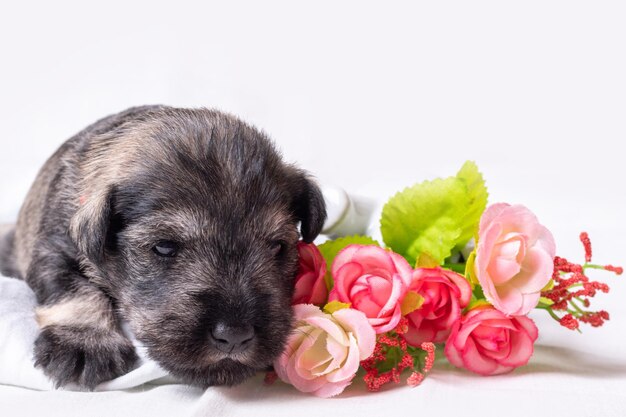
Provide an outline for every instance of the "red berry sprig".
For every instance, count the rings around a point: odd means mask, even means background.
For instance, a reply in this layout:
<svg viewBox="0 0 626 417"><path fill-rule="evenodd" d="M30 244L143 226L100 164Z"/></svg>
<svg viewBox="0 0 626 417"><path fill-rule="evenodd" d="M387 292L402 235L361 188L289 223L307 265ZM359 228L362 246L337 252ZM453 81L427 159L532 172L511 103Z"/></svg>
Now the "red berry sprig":
<svg viewBox="0 0 626 417"><path fill-rule="evenodd" d="M379 391L381 387L388 383L399 383L401 373L406 369L412 369L413 371L406 381L408 385L414 387L421 383L434 364L435 352L435 347L433 343L424 343L419 347L408 346L404 334L408 328L408 320L404 317L398 325L395 330L378 336L373 354L367 359L360 363L366 373L363 378L369 391Z"/></svg>
<svg viewBox="0 0 626 417"><path fill-rule="evenodd" d="M592 256L591 242L587 233L583 232L579 236L585 252L585 264L570 263L567 259L556 256L554 260L554 270L552 278L554 285L549 289L542 292L542 296L550 301L550 304L541 302L538 307L547 310L553 318L563 326L571 330L579 330L580 322L596 327L602 326L609 318L609 313L603 310L597 311L589 311L590 301L598 292L608 293L610 289L608 285L602 282L591 280L586 274L586 270L591 269L605 270L619 275L623 274L623 268L610 265L601 265L591 264ZM559 312L565 312L564 316L559 316Z"/></svg>

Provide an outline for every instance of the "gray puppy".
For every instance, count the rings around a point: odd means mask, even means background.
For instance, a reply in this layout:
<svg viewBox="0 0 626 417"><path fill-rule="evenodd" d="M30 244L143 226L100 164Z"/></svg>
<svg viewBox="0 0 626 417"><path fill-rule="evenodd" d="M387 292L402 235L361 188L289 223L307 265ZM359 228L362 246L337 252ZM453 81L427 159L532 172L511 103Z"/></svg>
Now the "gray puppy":
<svg viewBox="0 0 626 417"><path fill-rule="evenodd" d="M140 342L146 345L150 357L185 382L202 386L238 384L259 369L267 368L281 352L290 331L292 319L290 305L297 265L298 224L303 239L309 243L319 234L327 214L321 192L303 171L284 163L266 136L232 116L209 110L150 106L130 109L98 121L64 143L42 168L21 209L16 227L0 239L0 269L3 274L24 279L34 291L38 300L37 319L42 330L35 344L35 362L59 387L72 382L90 389L130 370L137 358L134 348L119 326L126 321Z"/></svg>

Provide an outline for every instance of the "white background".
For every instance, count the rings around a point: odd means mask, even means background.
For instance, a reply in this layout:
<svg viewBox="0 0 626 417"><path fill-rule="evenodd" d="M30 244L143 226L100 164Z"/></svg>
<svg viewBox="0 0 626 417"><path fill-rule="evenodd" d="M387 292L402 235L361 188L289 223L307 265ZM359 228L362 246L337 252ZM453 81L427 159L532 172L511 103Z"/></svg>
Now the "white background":
<svg viewBox="0 0 626 417"><path fill-rule="evenodd" d="M475 159L487 179L492 202L525 203L555 235L560 254L576 259L581 254L576 241L579 230L588 230L595 245L598 262L626 263L623 214L626 203L623 142L626 137L626 7L623 1L543 1L515 2L494 1L434 2L314 2L236 1L212 2L108 1L97 4L64 1L3 3L0 9L0 222L13 221L28 187L45 159L66 139L100 117L135 105L159 103L171 105L216 107L238 115L271 134L288 161L295 161L325 182L380 199L402 187L424 179L454 174L465 159ZM622 348L626 331L626 281L601 275L615 285L612 293L597 305L612 307L613 319L605 328L576 336L546 322L543 336L574 349L622 359L612 380L626 393L626 369ZM469 395L478 377L464 377L440 388L451 395ZM625 397L609 398L616 415L626 415ZM537 378L536 384L543 392L564 381ZM507 381L515 387L515 373Z"/></svg>

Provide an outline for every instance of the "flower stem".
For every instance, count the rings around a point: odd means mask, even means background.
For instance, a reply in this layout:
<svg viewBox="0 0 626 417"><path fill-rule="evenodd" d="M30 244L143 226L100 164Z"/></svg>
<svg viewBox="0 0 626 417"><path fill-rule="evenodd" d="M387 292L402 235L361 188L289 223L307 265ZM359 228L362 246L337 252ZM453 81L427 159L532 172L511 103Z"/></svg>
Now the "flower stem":
<svg viewBox="0 0 626 417"><path fill-rule="evenodd" d="M606 269L605 266L596 264L585 263L583 266L583 269L595 269L604 270Z"/></svg>
<svg viewBox="0 0 626 417"><path fill-rule="evenodd" d="M543 309L549 313L552 318L558 322L560 322L560 319L549 306L544 307L542 306L538 306L538 308Z"/></svg>
<svg viewBox="0 0 626 417"><path fill-rule="evenodd" d="M576 311L578 313L574 315L580 315L584 314L584 312L578 305L574 300L575 299L571 299L570 301L569 299L569 303Z"/></svg>

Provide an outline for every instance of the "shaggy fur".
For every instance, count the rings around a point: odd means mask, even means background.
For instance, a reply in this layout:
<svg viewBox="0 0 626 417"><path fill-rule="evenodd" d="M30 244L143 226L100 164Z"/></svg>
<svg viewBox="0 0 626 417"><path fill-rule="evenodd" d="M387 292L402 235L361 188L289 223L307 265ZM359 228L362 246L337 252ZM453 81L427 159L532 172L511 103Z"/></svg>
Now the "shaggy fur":
<svg viewBox="0 0 626 417"><path fill-rule="evenodd" d="M300 236L309 243L320 233L326 214L320 190L303 171L284 163L264 134L228 114L205 109L180 109L158 106L131 108L98 121L67 141L44 165L26 199L14 229L6 230L0 238L0 271L25 280L35 292L39 305L37 318L42 330L35 344L35 363L60 386L73 382L90 389L131 369L137 358L132 344L120 329L120 322L126 321L140 342L147 346L149 355L174 375L189 383L203 386L235 384L272 363L282 349L291 329L290 303L297 266L296 244ZM226 324L235 328L252 328L255 336L243 349L224 352L211 334L217 326ZM175 256L159 256L155 247L163 244L176 247Z"/></svg>

